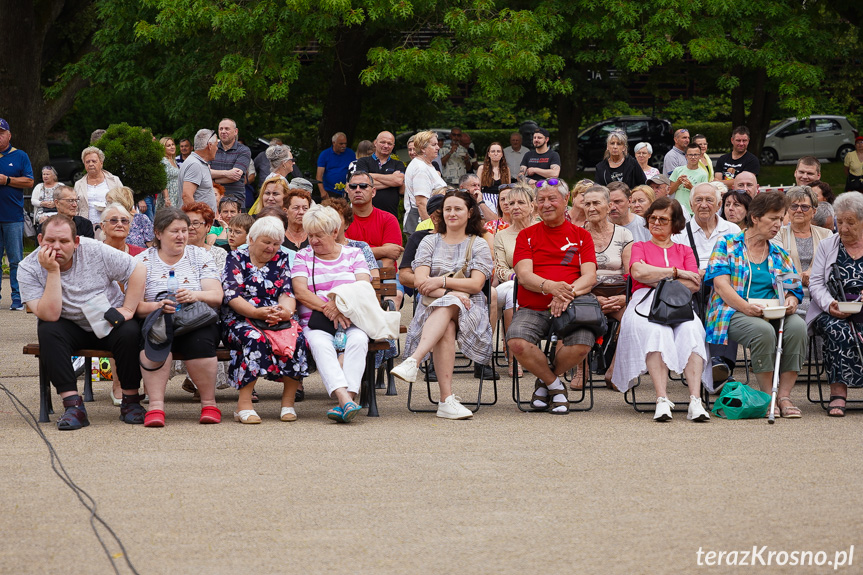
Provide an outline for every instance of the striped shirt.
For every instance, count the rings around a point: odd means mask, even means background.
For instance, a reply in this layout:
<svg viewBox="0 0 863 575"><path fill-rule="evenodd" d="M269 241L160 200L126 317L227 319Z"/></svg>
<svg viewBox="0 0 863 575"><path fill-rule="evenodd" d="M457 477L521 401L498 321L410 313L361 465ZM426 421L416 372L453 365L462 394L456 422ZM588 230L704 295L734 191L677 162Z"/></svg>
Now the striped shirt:
<svg viewBox="0 0 863 575"><path fill-rule="evenodd" d="M167 283L170 270L174 270L180 289L198 291L202 290L201 281L205 279L214 279L221 283L220 273L210 252L203 248L187 245L184 254L178 262L170 266L159 257L157 248L152 247L138 254L135 259L143 263L147 269L147 280L145 286L144 301L151 302L156 301L159 294L167 291Z"/></svg>
<svg viewBox="0 0 863 575"><path fill-rule="evenodd" d="M311 246L307 246L297 253L291 271L291 278L303 277L307 279L309 289L313 291L324 302L329 301L327 295L333 288L345 284L357 282L356 274L364 274L371 275L368 265L365 260L362 249L345 246L341 246L341 252L335 260L324 260L315 255ZM313 310L303 305L299 304L299 314L302 325L306 326Z"/></svg>

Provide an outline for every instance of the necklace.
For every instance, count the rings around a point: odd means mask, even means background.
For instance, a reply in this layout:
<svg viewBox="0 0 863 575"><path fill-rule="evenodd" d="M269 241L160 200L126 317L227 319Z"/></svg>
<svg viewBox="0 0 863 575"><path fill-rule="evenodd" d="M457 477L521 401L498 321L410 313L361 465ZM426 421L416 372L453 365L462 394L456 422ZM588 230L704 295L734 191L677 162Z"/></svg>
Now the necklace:
<svg viewBox="0 0 863 575"><path fill-rule="evenodd" d="M766 260L767 252L769 251L769 247L765 244L764 248L760 249L758 254L756 254L755 250L750 244L745 241L746 247L750 255L750 261L753 262L756 260L763 262ZM749 242L753 241L750 235Z"/></svg>

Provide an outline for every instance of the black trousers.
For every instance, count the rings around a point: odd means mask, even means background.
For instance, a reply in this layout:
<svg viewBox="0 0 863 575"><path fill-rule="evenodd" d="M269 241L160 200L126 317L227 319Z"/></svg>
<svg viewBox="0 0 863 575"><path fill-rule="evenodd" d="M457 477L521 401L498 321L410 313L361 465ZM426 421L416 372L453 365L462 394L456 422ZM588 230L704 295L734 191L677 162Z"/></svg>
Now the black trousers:
<svg viewBox="0 0 863 575"><path fill-rule="evenodd" d="M37 329L42 359L42 366L58 393L77 391L77 381L71 361L74 349L109 349L113 355L122 389L127 390L138 390L141 383L141 374L139 361L140 341L140 324L136 321L128 321L115 328L104 338L98 338L94 333L86 331L70 320L62 318L55 322L39 321Z"/></svg>

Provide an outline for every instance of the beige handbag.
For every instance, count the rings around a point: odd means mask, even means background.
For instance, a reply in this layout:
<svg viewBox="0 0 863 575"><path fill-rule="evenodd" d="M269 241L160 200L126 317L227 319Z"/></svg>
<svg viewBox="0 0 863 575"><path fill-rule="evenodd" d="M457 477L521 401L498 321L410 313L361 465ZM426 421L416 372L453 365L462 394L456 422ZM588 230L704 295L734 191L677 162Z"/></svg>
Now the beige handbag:
<svg viewBox="0 0 863 575"><path fill-rule="evenodd" d="M472 255L472 250L475 239L476 241L476 236L472 236L466 252L463 266L459 270L439 277L456 278L466 278L467 268ZM443 296L436 297L424 295L421 301L427 307L434 303L438 298Z"/></svg>

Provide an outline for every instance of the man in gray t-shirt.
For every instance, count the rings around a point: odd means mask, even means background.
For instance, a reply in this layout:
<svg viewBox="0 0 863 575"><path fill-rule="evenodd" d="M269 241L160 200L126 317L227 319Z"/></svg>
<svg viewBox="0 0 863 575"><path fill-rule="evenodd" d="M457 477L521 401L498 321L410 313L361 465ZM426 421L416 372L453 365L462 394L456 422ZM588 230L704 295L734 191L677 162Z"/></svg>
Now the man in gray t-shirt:
<svg viewBox="0 0 863 575"><path fill-rule="evenodd" d="M53 383L62 399L66 411L57 421L59 430L74 430L89 425L86 411L77 390L77 380L70 360L76 349L109 349L114 357L123 393L120 417L127 423L143 423L145 411L141 404L139 354L140 327L134 319L135 311L144 291L146 268L124 252L88 238L78 238L74 221L63 215L55 215L45 221L38 239L40 247L20 262L19 278L22 300L39 319L37 329L39 344L45 355L50 354L51 360L40 359L42 373ZM94 306L113 326L109 334L99 338L90 324L84 309L101 297L105 297L104 307Z"/></svg>
<svg viewBox="0 0 863 575"><path fill-rule="evenodd" d="M217 205L209 163L214 159L217 149L218 141L213 131L202 129L197 132L194 141L194 150L180 167L179 180L183 206L198 202L203 202L209 206L217 213Z"/></svg>
<svg viewBox="0 0 863 575"><path fill-rule="evenodd" d="M631 192L626 184L619 182L612 182L609 186L610 207L609 211L608 220L617 225L623 226L631 232L635 242L646 241L650 241L650 235L648 230L645 226L645 220L640 215L630 212L630 200Z"/></svg>

